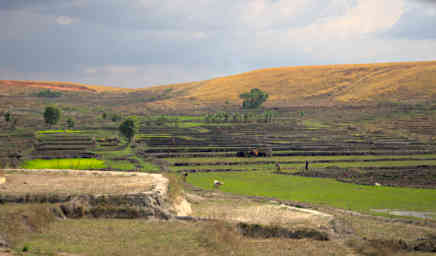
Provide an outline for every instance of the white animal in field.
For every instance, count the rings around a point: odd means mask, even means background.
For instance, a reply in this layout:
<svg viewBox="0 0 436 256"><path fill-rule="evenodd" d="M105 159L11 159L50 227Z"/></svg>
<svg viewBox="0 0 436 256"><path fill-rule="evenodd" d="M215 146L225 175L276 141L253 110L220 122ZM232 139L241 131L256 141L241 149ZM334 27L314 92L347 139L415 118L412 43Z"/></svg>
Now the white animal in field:
<svg viewBox="0 0 436 256"><path fill-rule="evenodd" d="M376 186L381 186L381 184L376 182L376 183L373 184Z"/></svg>
<svg viewBox="0 0 436 256"><path fill-rule="evenodd" d="M222 185L225 183L217 180L214 180L213 184L215 188L220 188L218 187Z"/></svg>

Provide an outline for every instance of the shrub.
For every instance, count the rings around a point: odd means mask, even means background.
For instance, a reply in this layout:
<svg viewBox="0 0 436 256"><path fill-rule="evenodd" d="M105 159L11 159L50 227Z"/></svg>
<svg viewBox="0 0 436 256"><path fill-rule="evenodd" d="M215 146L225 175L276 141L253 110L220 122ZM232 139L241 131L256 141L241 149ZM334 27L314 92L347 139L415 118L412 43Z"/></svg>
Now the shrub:
<svg viewBox="0 0 436 256"><path fill-rule="evenodd" d="M4 118L7 123L11 120L11 116L10 112L6 112L4 115Z"/></svg>
<svg viewBox="0 0 436 256"><path fill-rule="evenodd" d="M113 114L111 118L111 119L113 122L117 122L121 120L122 119L121 115L117 114Z"/></svg>
<svg viewBox="0 0 436 256"><path fill-rule="evenodd" d="M73 120L70 118L68 118L66 122L66 126L71 129L74 128L75 124Z"/></svg>
<svg viewBox="0 0 436 256"><path fill-rule="evenodd" d="M240 98L243 99L243 103L242 107L245 109L252 109L260 107L267 99L269 95L261 90L256 88L254 88L248 93L246 93L240 94Z"/></svg>
<svg viewBox="0 0 436 256"><path fill-rule="evenodd" d="M132 139L136 133L136 127L134 119L128 118L119 126L119 130L122 135L127 138L127 139L129 143L133 140Z"/></svg>
<svg viewBox="0 0 436 256"><path fill-rule="evenodd" d="M36 94L37 97L39 97L54 98L62 96L62 93L58 91L52 91L48 89L47 90L43 90Z"/></svg>
<svg viewBox="0 0 436 256"><path fill-rule="evenodd" d="M50 106L45 108L44 117L46 123L50 126L55 124L59 121L61 113L59 109L56 107Z"/></svg>

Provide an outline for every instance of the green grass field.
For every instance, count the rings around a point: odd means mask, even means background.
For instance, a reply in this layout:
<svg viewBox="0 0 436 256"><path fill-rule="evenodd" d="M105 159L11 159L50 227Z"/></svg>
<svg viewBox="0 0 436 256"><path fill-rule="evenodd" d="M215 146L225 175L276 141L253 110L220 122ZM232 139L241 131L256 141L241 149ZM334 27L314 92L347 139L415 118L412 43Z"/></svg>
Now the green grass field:
<svg viewBox="0 0 436 256"><path fill-rule="evenodd" d="M213 180L217 179L225 183L219 190L236 194L255 196L273 197L279 199L299 201L331 206L346 209L369 213L371 209L389 209L436 212L436 190L430 189L420 189L389 187L379 187L358 185L338 182L332 179L310 178L294 176L286 176L260 172L246 172L242 173L202 173L192 174L188 176L188 182L204 189L212 189Z"/></svg>
<svg viewBox="0 0 436 256"><path fill-rule="evenodd" d="M174 171L187 170L193 169L198 170L204 170L211 169L209 170L222 169L241 170L250 171L248 170L265 171L271 171L276 169L274 168L276 168L274 164L253 164L251 165L237 165L229 166L223 165L219 166L215 165L211 165L191 166L171 166L170 169ZM300 166L304 166L302 165L300 164Z"/></svg>
<svg viewBox="0 0 436 256"><path fill-rule="evenodd" d="M119 160L115 161L111 160L105 160L104 162L106 167L111 168L113 168L121 170L134 170L137 168L133 164L126 160Z"/></svg>
<svg viewBox="0 0 436 256"><path fill-rule="evenodd" d="M37 131L36 134L50 134L65 133L69 134L76 133L81 133L81 131L79 130L70 130L66 129L68 130L47 130Z"/></svg>
<svg viewBox="0 0 436 256"><path fill-rule="evenodd" d="M74 169L79 170L98 169L106 167L104 161L96 159L91 158L83 159L78 158L74 159L37 159L26 161L21 165L22 168L29 169Z"/></svg>

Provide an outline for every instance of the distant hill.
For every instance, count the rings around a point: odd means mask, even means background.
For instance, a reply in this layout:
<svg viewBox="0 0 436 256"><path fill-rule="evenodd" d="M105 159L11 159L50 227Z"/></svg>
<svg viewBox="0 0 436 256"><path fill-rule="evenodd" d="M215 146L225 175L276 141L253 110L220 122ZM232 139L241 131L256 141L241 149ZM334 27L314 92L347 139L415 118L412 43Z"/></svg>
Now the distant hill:
<svg viewBox="0 0 436 256"><path fill-rule="evenodd" d="M72 91L95 92L116 92L127 91L125 92L131 91L131 89L115 88L117 87L106 86L90 85L77 83L67 82L40 81L28 81L6 80L0 80L0 91L15 90L19 91L19 90L31 88L40 89L47 89L63 91Z"/></svg>
<svg viewBox="0 0 436 256"><path fill-rule="evenodd" d="M225 106L223 105L236 106L242 104L239 95L253 88L258 88L267 92L270 96L264 106L271 107L302 106L321 106L349 104L371 104L385 102L419 103L436 100L436 61L429 62L414 62L392 63L362 64L285 67L264 69L235 75L197 82L152 87L141 89L125 89L103 86L93 86L81 84L61 82L15 81L0 81L0 90L6 86L10 89L26 86L36 88L49 88L59 90L77 91L122 93L127 97L134 99L124 104L123 108L130 109L136 105L141 108L173 110L190 109L198 109ZM148 98L141 102L141 97Z"/></svg>
<svg viewBox="0 0 436 256"><path fill-rule="evenodd" d="M238 96L242 93L247 92L252 88L258 88L267 92L269 97L265 105L270 107L291 106L300 106L305 105L310 106L348 104L369 104L383 102L394 102L415 103L424 102L436 99L436 61L430 62L415 62L345 65L307 66L287 67L264 69L195 83L158 87L144 90L167 90L171 87L176 95L168 99L154 103L171 108L196 104L198 107L208 105L224 105L226 101L232 104L242 104Z"/></svg>

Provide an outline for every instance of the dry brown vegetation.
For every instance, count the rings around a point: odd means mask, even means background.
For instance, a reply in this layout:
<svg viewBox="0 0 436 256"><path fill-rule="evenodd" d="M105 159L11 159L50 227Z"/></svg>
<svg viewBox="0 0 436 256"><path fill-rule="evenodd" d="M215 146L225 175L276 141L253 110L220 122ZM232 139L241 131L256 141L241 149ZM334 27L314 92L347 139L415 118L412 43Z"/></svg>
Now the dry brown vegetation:
<svg viewBox="0 0 436 256"><path fill-rule="evenodd" d="M12 81L6 80L0 81L0 93L7 96L12 89L15 93L25 88L30 89L39 89L46 88L67 91L109 93L113 99L119 101L119 109L125 111L135 108L139 108L155 110L174 110L205 109L218 106L224 106L227 100L230 106L239 106L241 102L239 95L253 88L258 88L267 92L270 96L264 106L271 107L304 106L326 106L346 104L362 104L386 102L421 103L435 99L436 93L436 61L430 62L416 62L338 65L285 67L264 69L235 75L197 82L158 86L134 90L103 86L88 85L66 82ZM124 101L116 97L124 97L129 100Z"/></svg>
<svg viewBox="0 0 436 256"><path fill-rule="evenodd" d="M128 92L133 90L108 86L91 85L69 82L45 81L28 81L6 80L0 80L0 86L12 89L16 89L26 87L36 88L57 90L64 91L75 91L96 92Z"/></svg>
<svg viewBox="0 0 436 256"><path fill-rule="evenodd" d="M434 228L430 225L389 221L374 217L353 215L330 208L320 208L335 217L333 221L326 222L315 218L304 218L303 214L293 209L281 208L272 201L259 198L251 198L223 193L219 191L203 191L184 187L190 191L188 198L194 208L194 216L210 220L204 221L146 221L142 219L123 220L117 219L77 219L56 220L50 210L52 206L47 204L5 204L0 209L0 235L4 234L12 249L24 255L251 255L255 256L268 255L372 255L376 256L391 255L431 255L431 253L417 252L410 246L419 243L419 238L428 237L434 234ZM243 233L240 227L239 221L263 224L254 226L256 233L254 237ZM299 239L289 239L281 236L287 232L295 235L302 234L307 238ZM273 238L276 231L280 233L280 238ZM328 240L325 240L323 234L328 234ZM28 252L21 252L25 247Z"/></svg>
<svg viewBox="0 0 436 256"><path fill-rule="evenodd" d="M394 102L402 100L418 102L434 99L436 88L433 86L436 80L436 62L413 62L408 63L393 63L345 65L285 67L259 70L227 77L223 77L187 85L173 86L177 90L184 90L181 95L158 102L159 106L163 105L173 109L182 107L189 103L200 106L213 105L223 105L226 100L234 104L240 104L239 95L253 88L258 88L267 92L270 96L265 105L271 107L296 106L331 105L335 104L366 103L386 101ZM165 89L158 87L152 90Z"/></svg>

